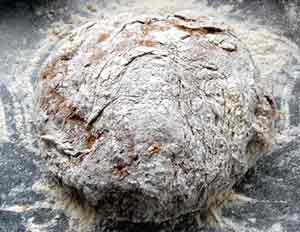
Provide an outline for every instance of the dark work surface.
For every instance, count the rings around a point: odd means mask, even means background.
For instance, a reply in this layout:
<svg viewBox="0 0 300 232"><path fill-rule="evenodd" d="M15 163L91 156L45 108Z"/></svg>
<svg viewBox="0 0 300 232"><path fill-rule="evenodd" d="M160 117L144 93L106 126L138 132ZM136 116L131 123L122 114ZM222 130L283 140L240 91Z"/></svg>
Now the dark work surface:
<svg viewBox="0 0 300 232"><path fill-rule="evenodd" d="M0 232L29 231L68 231L68 218L63 211L42 204L45 200L46 196L35 191L32 187L41 177L41 171L35 132L32 122L32 89L34 76L37 72L39 65L44 58L40 57L28 75L27 71L36 53L41 41L46 37L48 28L52 22L56 22L60 20L67 22L71 21L71 15L76 14L88 17L92 17L86 9L86 4L93 1L76 0L54 1L47 0L22 1L0 0L0 159ZM233 231L276 231L300 232L300 138L296 137L292 141L275 149L273 153L261 159L258 163L257 172L249 177L244 183L240 185L238 190L247 196L256 200L243 206L236 205L227 207L223 210L223 214L229 224L232 223ZM300 5L297 1L270 0L220 1L213 0L208 4L215 8L227 3L232 4L232 16L242 21L253 16L257 18L265 25L275 26L281 30L282 34L298 44L300 43L298 20ZM299 88L295 85L294 95L298 97L290 101L295 114L291 114L291 126L299 127ZM176 227L176 231L192 231L182 225ZM105 9L109 2L97 1L100 6ZM128 232L134 230L127 228Z"/></svg>

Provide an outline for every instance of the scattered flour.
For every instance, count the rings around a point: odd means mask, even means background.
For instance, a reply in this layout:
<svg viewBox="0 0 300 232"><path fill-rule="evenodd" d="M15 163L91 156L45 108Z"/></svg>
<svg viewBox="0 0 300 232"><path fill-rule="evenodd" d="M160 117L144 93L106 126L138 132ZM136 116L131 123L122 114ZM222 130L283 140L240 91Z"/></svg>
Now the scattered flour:
<svg viewBox="0 0 300 232"><path fill-rule="evenodd" d="M282 72L293 60L299 61L299 49L296 44L267 27L244 21L238 21L230 17L231 5L224 5L216 9L208 6L205 2L186 0L184 2L179 0L173 0L163 1L159 0L149 1L142 1L132 0L130 1L121 1L121 7L118 1L111 1L105 5L105 10L103 6L95 5L91 5L88 10L92 12L93 16L108 22L110 18L117 18L122 21L129 17L128 12L133 16L138 16L144 14L155 14L162 15L172 13L178 11L188 10L193 14L214 17L231 25L242 40L247 44L252 56L260 71L263 80L266 85L271 82L273 94L283 97L289 97L289 91L293 86L276 89L276 83L275 79L279 77L278 73ZM9 84L10 90L14 96L23 96L22 104L16 103L16 111L17 115L13 115L17 121L17 129L21 139L25 143L30 147L34 139L31 132L32 116L32 111L31 107L33 98L33 89L30 81L32 77L32 73L39 63L39 58L43 57L47 54L54 43L69 33L71 29L77 27L89 19L77 14L71 15L71 22L66 23L62 21L55 22L49 30L47 38L41 42L39 51L28 50L27 53L35 54L36 58L33 57L29 62L28 55L24 55L28 61L20 61L20 63L26 64L27 70L18 69L16 75L18 78ZM75 201L69 200L67 196L58 189L54 191L61 196L51 207L69 209L70 216L76 218L84 217L88 223L90 218L93 218L93 212L85 211L79 207ZM7 128L4 110L2 102L0 100L0 144L9 140L9 132ZM253 228L250 229L240 222L235 223L228 219L226 223L235 231L261 232ZM47 231L45 228L56 221L51 221L46 225L35 225L33 217L27 224L27 228L31 231ZM5 209L10 211L19 212L26 211L33 206L13 206ZM284 232L281 223L276 223L270 228L263 231L274 232ZM289 18L295 19L296 12L290 7ZM53 191L44 186L44 191L49 192ZM38 9L37 14L40 15L44 13ZM285 105L287 112L289 105Z"/></svg>
<svg viewBox="0 0 300 232"><path fill-rule="evenodd" d="M8 141L9 140L9 136L7 128L5 114L3 105L1 100L0 102L0 143L3 143Z"/></svg>

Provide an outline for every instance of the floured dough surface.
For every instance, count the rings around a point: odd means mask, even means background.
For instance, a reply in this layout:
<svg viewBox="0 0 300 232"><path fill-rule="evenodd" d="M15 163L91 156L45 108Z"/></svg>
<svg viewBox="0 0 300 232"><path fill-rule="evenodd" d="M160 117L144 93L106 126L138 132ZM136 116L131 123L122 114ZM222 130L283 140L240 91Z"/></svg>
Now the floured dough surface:
<svg viewBox="0 0 300 232"><path fill-rule="evenodd" d="M92 206L96 208L103 217L121 221L142 222L160 222L196 211L206 212L210 207L214 207L255 162L257 158L269 149L272 124L272 98L264 93L258 86L259 77L248 50L229 27L206 17L191 17L185 14L176 14L164 17L147 17L130 20L126 23L113 27L97 22L90 22L76 29L60 42L40 72L36 94L37 127L40 133L42 156L50 173L75 190Z"/></svg>

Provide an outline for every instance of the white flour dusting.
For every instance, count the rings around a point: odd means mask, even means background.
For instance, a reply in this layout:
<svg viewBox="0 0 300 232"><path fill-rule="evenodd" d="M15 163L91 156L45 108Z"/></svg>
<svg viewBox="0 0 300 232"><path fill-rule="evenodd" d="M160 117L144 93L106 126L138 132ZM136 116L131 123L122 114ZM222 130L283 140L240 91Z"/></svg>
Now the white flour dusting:
<svg viewBox="0 0 300 232"><path fill-rule="evenodd" d="M7 128L5 115L3 105L1 100L0 103L0 143L2 143L7 142L9 138L8 136L8 132Z"/></svg>
<svg viewBox="0 0 300 232"><path fill-rule="evenodd" d="M260 71L261 77L265 85L271 86L270 91L273 91L274 95L289 98L289 91L294 86L285 86L276 90L274 79L279 77L278 73L282 72L293 60L299 61L299 49L297 45L283 36L279 34L273 29L260 25L256 24L252 21L239 21L231 17L230 13L233 8L231 5L223 5L217 8L208 7L205 1L200 2L188 0L183 1L177 0L171 0L163 1L159 0L149 1L132 1L114 1L107 2L104 7L94 4L89 4L86 10L89 14L89 18L78 15L72 15L71 22L65 23L62 21L55 22L48 31L48 35L46 39L40 42L40 50L27 50L25 54L31 54L32 60L27 60L29 55L24 55L27 59L18 61L26 65L26 70L18 69L16 75L17 79L9 83L10 90L13 96L23 96L22 105L14 102L17 114L19 115L15 115L18 133L21 139L27 147L33 149L31 144L34 139L31 132L32 114L33 88L30 83L33 72L39 64L39 57L43 57L49 52L49 48L58 40L67 35L71 29L78 26L87 21L91 17L98 18L108 23L118 18L121 23L129 17L139 16L143 14L162 15L169 14L180 11L189 11L192 15L197 15L213 17L232 26L240 38L247 44L255 62ZM89 225L93 213L89 210L85 211L78 206L75 202L66 201L61 192L56 190L56 194L61 198L51 207L69 209L68 212L73 212L72 217L78 218L82 218L83 224ZM5 142L9 139L3 106L0 100L0 143ZM228 218L223 221L234 231L238 231L261 232L254 228L247 227L241 222L234 222ZM27 227L32 231L44 231L48 225L34 225L33 219L28 221ZM262 231L269 231L280 232L284 231L281 224L275 224L270 228ZM9 209L14 211L26 210L32 206L17 207ZM289 16L294 19L296 14L291 8ZM288 112L288 105L284 104L283 109ZM286 128L290 125L286 116ZM253 222L256 221L255 217L249 219ZM51 191L47 189L44 191ZM55 222L51 221L50 224Z"/></svg>

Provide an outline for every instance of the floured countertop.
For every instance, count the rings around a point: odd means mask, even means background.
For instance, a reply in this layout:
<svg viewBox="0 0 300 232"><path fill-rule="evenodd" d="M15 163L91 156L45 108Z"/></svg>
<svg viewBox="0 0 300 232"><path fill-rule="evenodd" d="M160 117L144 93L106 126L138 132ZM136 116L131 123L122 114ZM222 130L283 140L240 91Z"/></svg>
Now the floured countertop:
<svg viewBox="0 0 300 232"><path fill-rule="evenodd" d="M97 18L108 24L114 20L125 21L130 17L144 14L163 15L181 11L200 16L210 16L231 26L248 47L261 74L264 84L274 96L279 109L280 119L276 125L278 129L277 142L273 152L259 161L256 174L250 176L238 189L247 202L241 205L230 204L223 211L224 231L243 231L296 232L300 226L300 181L299 130L300 76L298 31L299 7L296 3L288 3L269 1L216 1L143 1L98 1L94 0L44 1L0 1L0 62L0 180L0 231L74 231L74 225L79 225L80 230L85 232L93 217L93 212L88 209L80 207L59 189L53 189L41 180L40 162L36 134L32 123L34 118L32 114L34 85L34 81L38 73L40 65L44 62L54 45L72 29L91 19ZM174 227L174 231L209 231L183 225ZM69 220L71 215L74 220Z"/></svg>

